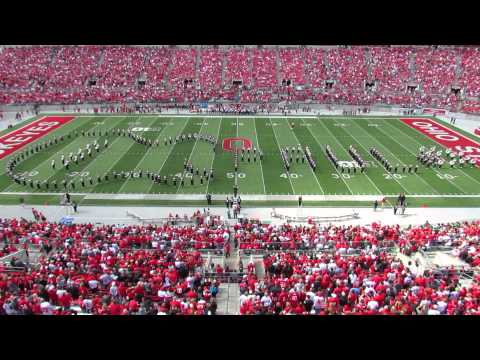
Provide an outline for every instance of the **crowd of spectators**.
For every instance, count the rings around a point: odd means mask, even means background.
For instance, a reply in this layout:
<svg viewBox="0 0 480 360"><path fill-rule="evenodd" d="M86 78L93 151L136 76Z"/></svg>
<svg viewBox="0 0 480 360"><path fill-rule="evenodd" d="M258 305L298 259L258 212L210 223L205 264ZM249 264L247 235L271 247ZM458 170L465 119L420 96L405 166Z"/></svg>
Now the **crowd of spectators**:
<svg viewBox="0 0 480 360"><path fill-rule="evenodd" d="M410 79L410 72L409 63L412 52L412 48L378 47L373 47L369 49L370 55L371 73L371 77L377 84L378 88L378 92L385 93L393 93L404 92Z"/></svg>
<svg viewBox="0 0 480 360"><path fill-rule="evenodd" d="M0 272L0 314L62 314L83 313L104 315L145 314L213 314L217 311L215 299L219 285L218 281L203 277L203 258L198 249L222 247L230 235L219 218L197 212L191 219L197 224L182 226L168 224L181 220L173 215L162 226L95 226L91 224L65 225L43 221L30 221L23 219L1 219L0 224L0 239L5 245L2 251L2 256L15 250L17 244L28 243L40 245L43 252L38 265L24 272Z"/></svg>
<svg viewBox="0 0 480 360"><path fill-rule="evenodd" d="M455 83L456 55L458 54L453 50L424 48L420 48L416 50L415 65L414 81L422 86L423 92L431 94L445 94L451 91L450 87Z"/></svg>
<svg viewBox="0 0 480 360"><path fill-rule="evenodd" d="M200 48L185 48L130 46L101 46L53 47L34 46L30 47L5 47L0 53L0 104L18 103L65 104L159 101L164 102L190 103L220 99L242 102L299 101L313 100L328 104L371 105L376 103L412 107L428 107L437 106L456 111L459 105L465 112L479 113L480 79L480 59L477 48L467 47L445 48L423 47L339 47L324 49L306 47L284 48L242 48L221 49L213 47ZM452 88L460 88L458 93L452 93ZM418 87L407 89L408 84ZM300 84L305 88L296 89Z"/></svg>
<svg viewBox="0 0 480 360"><path fill-rule="evenodd" d="M457 256L473 267L480 267L480 222L445 224L414 226L403 230L397 225L382 225L378 223L363 226L357 225L317 225L313 223L306 225L280 224L282 225L263 224L257 221L245 221L234 226L234 240L239 243L239 249L248 253L271 251L320 251L341 254L354 254L362 250L392 249L396 245L405 255L410 255L420 250L426 251L437 246L446 246Z"/></svg>
<svg viewBox="0 0 480 360"><path fill-rule="evenodd" d="M375 223L367 226L321 225L312 224L304 225L280 224L282 225L264 224L260 222L250 221L234 225L234 236L239 245L240 249L249 251L260 250L305 250L332 251L341 254L349 254L361 249L371 249L391 247L397 242L400 232L399 226L382 225Z"/></svg>
<svg viewBox="0 0 480 360"><path fill-rule="evenodd" d="M420 275L414 274L394 256L385 252L366 252L359 255L345 257L337 254L320 253L316 254L300 254L281 252L264 256L265 278L261 280L252 272L245 275L240 285L240 315L265 314L290 315L417 315L480 315L480 288L478 280L468 287L461 286L457 275L453 273L438 274L428 271Z"/></svg>
<svg viewBox="0 0 480 360"><path fill-rule="evenodd" d="M304 52L306 67L306 77L310 83L312 87L317 88L323 88L325 85L325 80L327 80L327 69L324 60L325 52L323 49L309 48L305 48Z"/></svg>
<svg viewBox="0 0 480 360"><path fill-rule="evenodd" d="M461 73L459 81L459 86L463 87L467 96L476 97L480 97L480 56L479 49L473 47L471 48L466 48L462 50L461 59Z"/></svg>
<svg viewBox="0 0 480 360"><path fill-rule="evenodd" d="M261 280L256 276L254 262L249 262L240 284L240 314L320 315L337 314L450 314L480 315L480 288L477 276L469 286L461 285L459 274L454 271L441 272L428 270L421 274L413 271L396 257L392 250L394 246L407 255L441 246L451 249L451 253L474 267L480 266L480 221L414 226L403 229L396 225L383 225L375 222L369 225L318 225L311 221L305 225L275 225L243 220L233 227L233 240L241 250L262 250L265 277ZM111 315L142 314L199 314L216 314L216 297L219 287L218 275L225 271L220 265L214 266L211 274L206 276L201 249L223 249L230 240L230 231L221 218L199 211L190 216L170 215L162 225L110 225L76 224L66 225L49 222L35 209L36 221L21 219L0 219L0 240L3 244L0 255L5 256L28 244L34 244L43 250L38 264L23 271L6 271L3 265L0 271L0 314L88 314ZM182 221L191 224L179 225Z"/></svg>
<svg viewBox="0 0 480 360"><path fill-rule="evenodd" d="M428 224L412 227L404 231L400 236L398 241L398 245L401 251L409 255L417 251L422 250L428 251L430 249L439 246L447 247L452 249L452 253L460 258L473 267L480 267L480 221L473 222L440 224L432 225Z"/></svg>
<svg viewBox="0 0 480 360"><path fill-rule="evenodd" d="M305 77L304 58L302 52L303 50L299 48L283 48L279 50L280 64L280 75L282 80L289 80L295 85L305 85Z"/></svg>

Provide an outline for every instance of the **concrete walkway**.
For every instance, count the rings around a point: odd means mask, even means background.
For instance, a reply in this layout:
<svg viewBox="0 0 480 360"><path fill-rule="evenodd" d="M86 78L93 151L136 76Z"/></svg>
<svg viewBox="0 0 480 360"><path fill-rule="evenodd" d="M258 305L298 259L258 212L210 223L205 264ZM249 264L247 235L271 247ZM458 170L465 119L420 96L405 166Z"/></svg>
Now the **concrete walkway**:
<svg viewBox="0 0 480 360"><path fill-rule="evenodd" d="M321 208L310 207L306 208L274 208L277 214L292 216L340 216L350 214L354 211L358 213L359 218L335 223L340 224L367 224L374 221L389 224L409 225L422 224L426 222L435 223L473 220L480 219L480 208L407 208L404 215L394 215L391 208L379 209L375 212L370 208ZM182 217L185 213L190 216L197 210L203 211L204 208L192 207L124 207L90 206L80 207L75 215L70 207L58 206L40 206L34 207L44 213L49 221L58 221L66 215L73 217L74 222L81 223L85 222L115 224L138 224L139 220L127 215L127 210L143 218L162 218L177 214ZM27 219L33 219L32 211L30 206L10 205L0 206L0 218L23 217ZM272 208L243 208L241 216L260 219L274 223L281 223L280 219L271 217ZM211 214L227 218L226 207L214 207L209 209Z"/></svg>

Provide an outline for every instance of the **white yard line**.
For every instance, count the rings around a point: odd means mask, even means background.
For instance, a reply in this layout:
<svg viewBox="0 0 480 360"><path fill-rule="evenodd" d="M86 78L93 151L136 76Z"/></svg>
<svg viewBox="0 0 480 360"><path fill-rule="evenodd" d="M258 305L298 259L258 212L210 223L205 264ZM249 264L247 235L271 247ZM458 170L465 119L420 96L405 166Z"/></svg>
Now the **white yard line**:
<svg viewBox="0 0 480 360"><path fill-rule="evenodd" d="M342 175L334 165L333 165L328 157L326 157L327 161L330 162L330 163L339 176L339 177L345 184L347 188L350 192L353 196L354 195L353 191L345 180ZM318 140L310 128L311 127L306 125L308 124L302 119L303 122L308 129L312 136L319 146L322 152L321 156L327 155L323 154L323 149L322 145ZM334 135L332 134L331 134L332 136Z"/></svg>
<svg viewBox="0 0 480 360"><path fill-rule="evenodd" d="M191 161L190 160L195 151L196 145L197 147L199 137L197 137L194 146L191 151L188 158L187 163ZM202 124L198 132L199 136L200 135L202 130L205 123L205 118L202 119ZM176 194L179 191L181 186L180 182L180 180L176 190ZM186 171L184 169L183 174L184 177L186 172ZM193 164L192 165L193 167Z"/></svg>
<svg viewBox="0 0 480 360"><path fill-rule="evenodd" d="M280 151L280 147L279 144L274 128L273 124L270 117L268 117L272 130L272 131L274 134L275 139L278 150L279 151ZM287 171L287 176L289 180L292 190L294 194L295 195L296 195L291 178L290 177L290 173L291 172ZM283 158L282 161L283 162ZM285 164L281 164L283 165Z"/></svg>
<svg viewBox="0 0 480 360"><path fill-rule="evenodd" d="M137 164L138 165L142 163L146 157L150 152L153 148L153 144L145 153L144 155ZM152 140L152 144L157 140L159 140L161 136L166 129L168 125L165 125L163 128L154 140ZM117 193L121 193L123 188L126 186L130 179L127 179L118 191ZM156 148L160 147L161 142L159 142L159 146ZM156 118L158 119L159 118L155 116L155 118ZM144 117L147 118L149 117Z"/></svg>
<svg viewBox="0 0 480 360"><path fill-rule="evenodd" d="M163 162L158 171L159 174L173 150L175 146L175 144L172 145L174 146L170 146L170 150L168 152L167 156L165 157ZM189 121L187 121L189 120L185 121L184 125L181 130L171 137L174 139L180 134L183 132L187 125ZM152 183L147 191L147 193L149 193L154 185L153 186L153 181Z"/></svg>
<svg viewBox="0 0 480 360"><path fill-rule="evenodd" d="M239 126L238 117L236 117L236 135L237 139L239 135ZM238 172L236 170L235 174L234 183L238 188ZM239 155L238 154L236 147L235 148L235 154ZM242 146L243 148L243 144L242 142Z"/></svg>
<svg viewBox="0 0 480 360"><path fill-rule="evenodd" d="M222 122L222 117L219 122L219 123L216 140L218 141L214 144L214 148L216 147L219 140L221 126ZM212 170L214 161L216 154L216 152L213 153L215 154L213 154L210 166L210 170L211 168ZM209 185L210 185L211 178L209 176L209 179L207 185L205 194L208 194Z"/></svg>
<svg viewBox="0 0 480 360"><path fill-rule="evenodd" d="M348 149L341 143L339 141L325 124L321 123L323 127L325 127L335 140L345 152L349 157L351 155L348 153ZM364 172L364 174L368 179L371 183L377 190L379 195L385 195L376 185L369 176L368 173ZM328 117L327 120L329 120Z"/></svg>
<svg viewBox="0 0 480 360"><path fill-rule="evenodd" d="M122 158L136 142L132 139L132 142L125 151L119 159L115 162L107 169L105 173L108 174L110 171ZM82 171L86 171L91 165L93 165L98 158L95 158L92 162L85 167ZM122 138L124 137L122 136L118 136L109 146L110 149L112 145ZM92 187L91 188L91 189L95 189L96 185L97 187L99 185L97 184ZM139 117L138 117L134 120L137 121Z"/></svg>
<svg viewBox="0 0 480 360"><path fill-rule="evenodd" d="M384 145L380 143L380 144L387 152L391 154L393 158L394 158L398 161L405 166L405 162L404 162L400 159L389 149ZM430 188L436 193L439 194L441 194L433 187L424 179L419 175L415 173L414 175L416 176ZM379 141L369 134L369 136L377 142ZM380 130L379 127L376 128L384 134L386 134ZM387 138L392 136L390 136L388 134ZM387 118L383 118L381 119L385 119ZM367 131L365 130L364 130L365 132Z"/></svg>
<svg viewBox="0 0 480 360"><path fill-rule="evenodd" d="M263 160L259 159L260 171L261 169L262 182L264 190L264 194L268 194L266 192L266 188L264 179L263 166L262 161ZM260 151L261 151L261 149L260 145L256 128L256 120L254 117L253 122L254 127L256 142L257 146Z"/></svg>
<svg viewBox="0 0 480 360"><path fill-rule="evenodd" d="M311 172L317 183L319 187L322 192L322 195L326 193L325 192L320 183L315 173L311 167L309 163L306 162L305 164ZM300 142L295 133L293 130L290 130L290 131L294 136L296 140L297 144L300 144ZM287 119L287 126L288 124L288 117ZM305 156L304 154L301 155Z"/></svg>
<svg viewBox="0 0 480 360"><path fill-rule="evenodd" d="M381 169L384 169L382 164L369 153L368 149L365 148L361 142L357 140L357 138L353 135L353 131L351 135L351 133L348 134L367 152L365 153L369 154L372 159L379 164ZM393 175L392 177L400 186L404 191L405 193L410 194L410 190L409 192ZM355 123L356 126L367 134L373 140L375 140L370 134L357 124Z"/></svg>

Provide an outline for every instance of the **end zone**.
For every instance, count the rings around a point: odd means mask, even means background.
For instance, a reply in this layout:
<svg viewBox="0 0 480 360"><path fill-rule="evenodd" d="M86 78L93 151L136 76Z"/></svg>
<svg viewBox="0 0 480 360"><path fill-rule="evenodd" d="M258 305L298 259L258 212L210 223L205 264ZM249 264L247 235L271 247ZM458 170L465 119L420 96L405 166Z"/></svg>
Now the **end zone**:
<svg viewBox="0 0 480 360"><path fill-rule="evenodd" d="M75 118L74 116L46 116L0 137L0 160L36 140L46 135L52 131L57 129Z"/></svg>
<svg viewBox="0 0 480 360"><path fill-rule="evenodd" d="M465 136L453 130L438 123L431 119L423 118L401 118L401 121L410 127L418 131L444 147L450 149L468 154L468 156L476 160L477 166L480 166L480 144Z"/></svg>

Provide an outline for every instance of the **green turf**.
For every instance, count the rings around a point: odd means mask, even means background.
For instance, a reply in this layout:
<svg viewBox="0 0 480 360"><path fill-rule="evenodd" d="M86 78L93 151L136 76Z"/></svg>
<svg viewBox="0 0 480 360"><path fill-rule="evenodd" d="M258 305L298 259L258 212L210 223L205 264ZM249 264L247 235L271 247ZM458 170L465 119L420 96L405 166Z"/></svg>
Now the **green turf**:
<svg viewBox="0 0 480 360"><path fill-rule="evenodd" d="M107 137L110 147L76 165L72 164L68 172L61 167L60 154L76 153L79 148L93 142L95 137L75 136L33 156L19 165L16 170L36 180L56 180L58 184L64 179L75 182L75 192L88 193L129 194L212 194L222 197L231 193L236 181L242 195L364 195L393 196L401 192L411 195L442 195L451 197L427 198L411 198L411 202L421 207L421 201L430 206L474 206L479 198L456 198L451 195L480 195L480 172L478 168L428 169L421 166L418 174L388 174L380 163L370 156L369 149L374 146L393 164L416 165L416 152L421 145L430 146L439 144L401 122L398 117L348 117L336 116L308 117L286 117L186 116L131 115L125 114L113 116L103 114L79 117L39 140L43 142L53 137L81 131L137 127L149 129L136 133L154 141L159 140L160 146L147 147L136 143L131 138L114 135L97 137L101 146ZM186 158L199 170L214 168L214 178L201 184L197 176L192 186L188 177L184 186L157 184L146 178L131 178L97 182L96 178L115 171L148 170L165 175L184 174L183 164ZM232 137L249 138L256 147L262 149L264 156L263 161L240 162L238 175L234 173L233 153L222 149L223 140ZM341 161L352 161L347 149L352 144L369 164L366 174L341 174L331 163L324 153L328 143ZM307 163L293 163L289 173L284 169L279 148L299 144L310 147L318 168L314 172ZM31 193L54 192L53 188L37 190L13 183L5 174L5 158L0 163L0 192L27 192ZM211 144L201 141L190 141L164 146L164 138L196 132L215 136L218 140L215 153ZM85 204L131 202L136 203L163 204L200 203L183 199L151 200L139 198L130 200L83 200ZM94 179L94 184L80 187L81 177ZM476 137L436 119L443 124L477 141ZM261 200L257 204L276 204L275 200ZM52 159L56 161L56 170L51 169ZM367 203L352 200L352 204ZM292 204L284 201L278 204Z"/></svg>

